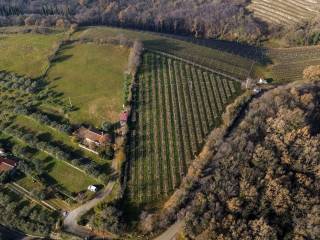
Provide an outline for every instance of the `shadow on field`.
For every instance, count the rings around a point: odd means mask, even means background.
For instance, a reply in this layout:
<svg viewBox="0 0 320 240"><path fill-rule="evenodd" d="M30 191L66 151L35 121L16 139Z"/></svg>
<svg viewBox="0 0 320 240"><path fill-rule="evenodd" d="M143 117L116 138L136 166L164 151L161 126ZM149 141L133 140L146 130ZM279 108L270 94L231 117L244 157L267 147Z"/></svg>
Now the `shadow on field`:
<svg viewBox="0 0 320 240"><path fill-rule="evenodd" d="M62 56L58 56L53 59L52 63L56 64L59 63L60 63L69 59L72 58L73 55L60 55Z"/></svg>
<svg viewBox="0 0 320 240"><path fill-rule="evenodd" d="M47 174L45 174L42 176L42 180L46 186L58 185L58 183L54 178Z"/></svg>
<svg viewBox="0 0 320 240"><path fill-rule="evenodd" d="M188 36L181 36L169 34L159 34L162 36L187 42L217 50L226 52L246 58L260 63L264 65L271 63L271 59L269 57L267 53L267 49L265 48L251 45L234 41L221 40L217 39L200 39ZM169 45L173 43L162 43Z"/></svg>
<svg viewBox="0 0 320 240"><path fill-rule="evenodd" d="M146 47L147 48L159 50L164 50L167 52L183 50L184 49L177 44L173 42L166 39L157 39L155 40L146 40L145 39L144 44Z"/></svg>

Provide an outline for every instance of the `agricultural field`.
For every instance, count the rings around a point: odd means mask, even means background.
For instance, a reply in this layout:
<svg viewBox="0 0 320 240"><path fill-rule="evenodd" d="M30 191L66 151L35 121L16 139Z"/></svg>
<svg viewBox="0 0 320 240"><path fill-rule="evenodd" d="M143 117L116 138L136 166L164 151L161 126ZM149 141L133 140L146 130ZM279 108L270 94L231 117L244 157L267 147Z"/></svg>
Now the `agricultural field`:
<svg viewBox="0 0 320 240"><path fill-rule="evenodd" d="M41 78L32 79L8 71L0 73L0 87L1 91L0 98L0 105L1 109L0 118L0 144L22 164L18 171L24 176L19 176L15 182L30 192L36 190L40 192L50 192L45 199L58 209L70 209L75 203L75 199L79 192L86 191L87 187L92 184L102 186L108 182L110 171L111 161L81 149L71 135L73 129L68 120L60 116L49 115L41 110L40 105L56 98L53 96L43 97L48 95L48 89ZM122 91L122 78L119 87Z"/></svg>
<svg viewBox="0 0 320 240"><path fill-rule="evenodd" d="M292 81L301 80L303 76L303 72L306 67L313 65L320 65L320 46L312 46L310 47L285 48L272 48L268 49L267 55L273 60L273 65L269 68L270 72L266 76L273 79L277 83L282 83Z"/></svg>
<svg viewBox="0 0 320 240"><path fill-rule="evenodd" d="M124 71L126 70L129 52L128 48L112 45L98 45L91 43L85 44L73 44L62 47L51 67L48 72L46 80L49 82L49 86L55 91L63 94L63 101L67 104L72 104L77 110L68 114L68 118L72 123L77 124L87 123L100 128L104 121L117 122L119 114L122 109L123 97Z"/></svg>
<svg viewBox="0 0 320 240"><path fill-rule="evenodd" d="M219 74L201 66L192 64L170 55L156 52L149 51L143 55L143 63L140 70L138 82L134 89L133 115L131 119L132 125L129 139L128 154L130 165L129 195L131 200L136 203L149 203L167 197L179 185L189 165L204 144L206 137L214 127L220 123L220 118L226 107L241 91L239 82L225 75Z"/></svg>
<svg viewBox="0 0 320 240"><path fill-rule="evenodd" d="M58 44L58 41L64 38L64 33L57 33L45 35L43 34L38 34L28 33L26 34L20 33L16 34L0 34L0 71L4 70L6 71L13 72L20 75L24 75L32 78L36 78L43 75L49 66L48 57L53 53L55 45Z"/></svg>
<svg viewBox="0 0 320 240"><path fill-rule="evenodd" d="M123 36L129 39L140 39L143 43L145 48L163 52L174 55L216 70L223 73L233 76L240 79L246 79L250 74L252 65L256 61L251 59L246 55L243 58L237 51L236 54L222 50L218 40L216 43L209 46L205 45L196 45L192 40L176 37L172 35L167 35L142 31L135 31L131 30L107 27L91 27L87 28L83 28L72 37L75 39L88 39L99 40L108 37L112 37Z"/></svg>
<svg viewBox="0 0 320 240"><path fill-rule="evenodd" d="M253 11L254 15L259 18L267 22L272 23L278 25L292 25L303 21L311 18L319 14L320 10L320 0L285 0L287 1L279 0L253 0L251 4L249 5L248 9Z"/></svg>

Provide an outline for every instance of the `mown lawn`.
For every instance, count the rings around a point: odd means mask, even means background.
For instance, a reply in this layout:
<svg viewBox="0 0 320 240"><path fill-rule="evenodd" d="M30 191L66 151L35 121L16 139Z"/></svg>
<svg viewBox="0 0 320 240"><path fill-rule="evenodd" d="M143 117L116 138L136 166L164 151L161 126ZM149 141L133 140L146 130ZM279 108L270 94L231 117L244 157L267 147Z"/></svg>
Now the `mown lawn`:
<svg viewBox="0 0 320 240"><path fill-rule="evenodd" d="M64 37L64 33L47 34L49 35L39 34L34 34L28 33L26 34L20 33L16 34L0 34L0 70L12 71L20 75L26 75L32 78L40 77L47 69L49 63L48 58L52 52L54 46L58 41Z"/></svg>
<svg viewBox="0 0 320 240"><path fill-rule="evenodd" d="M68 103L70 97L71 104L79 109L73 112L68 116L72 123L80 124L85 123L91 124L99 128L104 121L117 121L123 102L123 92L124 72L127 66L129 50L128 48L112 45L98 45L91 43L86 44L75 44L64 47L53 64L48 73L48 80L51 86L58 92L62 92L64 101Z"/></svg>
<svg viewBox="0 0 320 240"><path fill-rule="evenodd" d="M49 172L48 174L60 184L68 190L72 192L77 192L81 191L86 190L89 185L94 184L98 184L98 182L92 178L81 172L71 167L62 161L54 160L50 162L49 163L49 169L48 167Z"/></svg>
<svg viewBox="0 0 320 240"><path fill-rule="evenodd" d="M50 185L58 184L62 186L71 192L79 192L83 190L86 190L89 185L94 184L99 184L99 182L82 172L70 166L64 162L53 158L45 153L39 151L33 157L35 160L42 161L48 177L47 180ZM4 141L11 145L19 145L26 146L25 143L17 139L8 136L0 132L0 141ZM30 178L22 178L19 182L22 186L31 191L32 186L35 186Z"/></svg>

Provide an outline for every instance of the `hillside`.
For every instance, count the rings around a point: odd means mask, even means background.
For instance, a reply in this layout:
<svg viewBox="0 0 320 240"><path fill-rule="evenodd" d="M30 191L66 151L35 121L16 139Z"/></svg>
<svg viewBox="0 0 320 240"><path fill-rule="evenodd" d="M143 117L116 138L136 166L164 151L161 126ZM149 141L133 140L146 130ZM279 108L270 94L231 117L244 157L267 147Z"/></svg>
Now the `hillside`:
<svg viewBox="0 0 320 240"><path fill-rule="evenodd" d="M256 17L261 19L266 22L278 25L291 25L303 22L303 21L308 20L314 17L320 13L320 0L285 0L287 1L279 0L252 0L252 3L247 8L252 11Z"/></svg>
<svg viewBox="0 0 320 240"><path fill-rule="evenodd" d="M151 226L156 230L178 217L185 221L184 234L189 239L298 239L303 238L316 240L319 235L319 165L320 153L319 142L320 138L318 121L320 81L312 83L296 83L283 87L279 87L264 94L260 98L253 100L247 108L247 114L231 129L214 131L208 139L207 145L190 172L183 188L176 192L176 199L171 202L165 210L166 214L152 223L152 217L144 219L145 226ZM172 204L176 200L176 205Z"/></svg>
<svg viewBox="0 0 320 240"><path fill-rule="evenodd" d="M302 35L299 24L287 29L275 27L279 38L268 39L261 30L267 26L244 9L249 1L177 0L120 1L100 0L40 1L16 0L4 7L4 1L0 1L0 25L20 25L0 28L0 124L0 209L12 202L0 218L19 230L48 238L53 231L58 233L67 232L83 238L119 235L119 239L149 239L175 222L169 230L170 237L179 231L188 239L317 239L319 220L319 125L320 82L316 79L320 66L304 69L312 65L320 65L320 46L283 47L294 45L316 45L320 40L317 19L303 23L306 7L300 16L298 10L292 9L303 29ZM270 7L289 9L294 2L274 1ZM253 7L264 6L268 1L253 1ZM316 76L312 81L301 81L304 72L305 77ZM291 38L283 39L285 31L293 31ZM17 220L7 216L10 211ZM9 163L11 167L1 165Z"/></svg>
<svg viewBox="0 0 320 240"><path fill-rule="evenodd" d="M233 1L231 0L223 0L213 1L209 0L199 1L190 0L168 1L151 0L143 1L129 0L125 1L95 0L76 0L64 1L56 0L52 1L44 0L20 0L11 2L0 2L0 26L15 25L23 23L27 25L48 26L66 26L72 23L76 23L80 25L102 25L132 28L151 31L193 35L197 37L218 37L251 42L256 42L263 32L250 14L245 13L245 7L248 1L242 0Z"/></svg>
<svg viewBox="0 0 320 240"><path fill-rule="evenodd" d="M270 73L265 76L270 77L277 83L282 82L282 83L287 82L291 82L299 80L303 77L303 70L309 66L316 65L320 65L320 46L311 46L309 47L285 48L271 48L267 50L267 54L273 62L272 66L270 66Z"/></svg>
<svg viewBox="0 0 320 240"><path fill-rule="evenodd" d="M225 111L225 107L237 96L242 92L239 81L199 66L194 65L169 55L147 51L144 55L136 86L133 92L133 115L128 150L128 160L130 164L129 185L131 199L137 203L145 203L156 202L169 196L180 184L190 164L204 143L207 136L213 128L219 125L221 118L221 114Z"/></svg>
<svg viewBox="0 0 320 240"><path fill-rule="evenodd" d="M214 239L220 235L225 237L232 236L243 239L249 237L267 239L292 239L303 237L310 239L316 239L320 232L318 228L319 222L319 158L320 160L318 117L315 113L319 111L319 82L312 84L298 84L274 90L266 94L259 100L253 102L249 107L249 112L231 136L211 146L218 151L213 155L208 155L209 164L205 176L199 180L201 184L191 204L187 208L187 217L186 232L190 237L200 239ZM210 222L206 220L209 216L213 217ZM235 150L240 153L234 155ZM201 225L194 224L201 221Z"/></svg>

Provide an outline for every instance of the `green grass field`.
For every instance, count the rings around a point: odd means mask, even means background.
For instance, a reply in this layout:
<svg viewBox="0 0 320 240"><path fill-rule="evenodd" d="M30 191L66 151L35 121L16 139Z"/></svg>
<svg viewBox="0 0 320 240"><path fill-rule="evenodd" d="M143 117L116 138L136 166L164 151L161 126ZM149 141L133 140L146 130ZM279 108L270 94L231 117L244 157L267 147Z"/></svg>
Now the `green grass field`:
<svg viewBox="0 0 320 240"><path fill-rule="evenodd" d="M121 35L126 36L129 40L140 39L144 44L147 49L156 50L172 54L179 57L192 61L213 69L241 79L246 79L250 71L252 65L254 61L236 54L229 53L225 51L221 51L217 46L204 46L192 43L188 40L181 40L168 35L162 35L155 33L139 31L108 27L90 27L86 28L83 28L73 35L74 39L84 38L97 40L109 37L115 37Z"/></svg>
<svg viewBox="0 0 320 240"><path fill-rule="evenodd" d="M127 64L129 49L112 45L79 44L65 46L58 56L57 60L52 66L48 73L48 80L51 86L58 92L62 92L64 100L68 102L70 97L71 103L79 109L68 116L72 123L86 123L94 125L98 127L105 121L117 121L120 112L122 108L123 100L123 88L124 74Z"/></svg>
<svg viewBox="0 0 320 240"><path fill-rule="evenodd" d="M53 160L54 161L50 162L49 175L50 176L54 179L60 184L68 190L72 192L77 192L81 191L86 190L89 185L94 184L98 184L98 182L84 173L81 172L71 167L64 162L63 161Z"/></svg>
<svg viewBox="0 0 320 240"><path fill-rule="evenodd" d="M55 43L62 39L64 35L63 33L51 34L47 35L39 34L31 34L0 34L0 70L11 71L21 75L26 75L32 78L40 77L47 69L49 63L48 58L52 52Z"/></svg>

